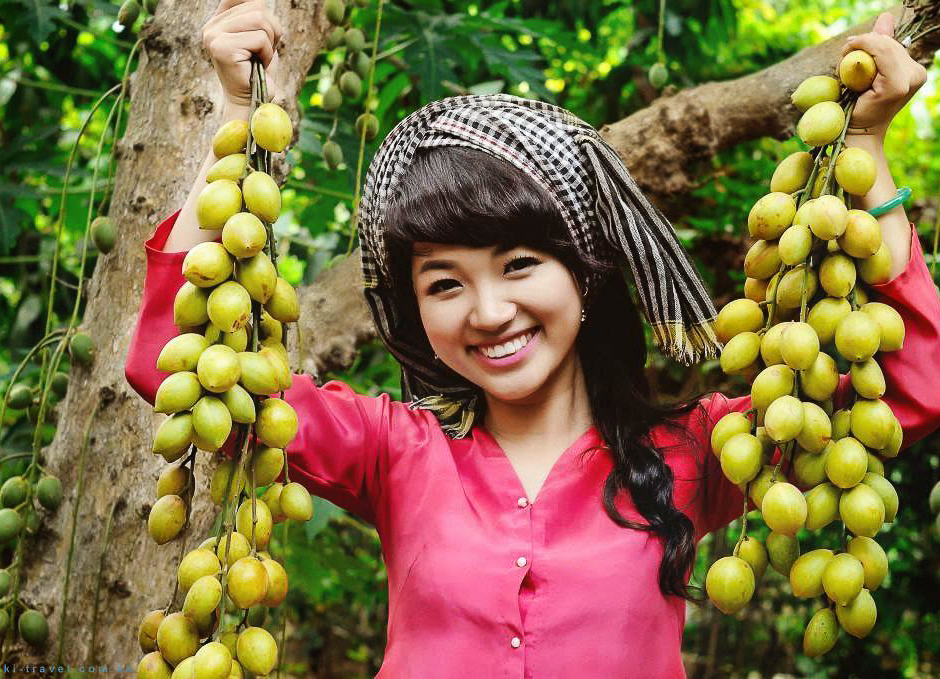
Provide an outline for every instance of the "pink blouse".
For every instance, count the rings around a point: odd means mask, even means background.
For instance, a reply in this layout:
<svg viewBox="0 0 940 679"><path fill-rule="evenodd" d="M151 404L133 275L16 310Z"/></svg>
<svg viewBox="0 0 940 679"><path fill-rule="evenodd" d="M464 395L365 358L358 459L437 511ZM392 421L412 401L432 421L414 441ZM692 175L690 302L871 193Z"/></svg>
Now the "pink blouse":
<svg viewBox="0 0 940 679"><path fill-rule="evenodd" d="M466 439L450 440L429 411L413 410L383 394L377 397L360 395L336 379L317 387L308 375L296 375L285 396L300 416L299 434L287 451L292 480L376 526L388 571L389 611L386 652L378 678L409 679L481 677L515 679L643 677L647 679L685 677L680 653L686 602L660 594L657 573L663 552L658 537L617 526L602 509L602 487L613 465L594 425L561 454L536 498L529 498L506 455L486 429L477 424ZM885 397L905 428L905 447L940 426L940 303L912 228L912 257L905 271L885 285L874 286L878 298L899 309L906 323L906 340L902 351L878 355L890 386ZM675 475L674 500L695 524L696 541L742 514L742 492L724 477L708 443L712 426L724 413L749 409L749 396L731 399L715 394L681 423L699 444L691 447L664 430L653 431L652 439ZM140 314L126 362L126 380L150 404L165 373L156 370L155 360L164 344L178 333L172 321L173 299L182 282L183 253L162 252L177 214L162 222L146 245L147 271ZM617 505L625 518L644 521L622 492Z"/></svg>

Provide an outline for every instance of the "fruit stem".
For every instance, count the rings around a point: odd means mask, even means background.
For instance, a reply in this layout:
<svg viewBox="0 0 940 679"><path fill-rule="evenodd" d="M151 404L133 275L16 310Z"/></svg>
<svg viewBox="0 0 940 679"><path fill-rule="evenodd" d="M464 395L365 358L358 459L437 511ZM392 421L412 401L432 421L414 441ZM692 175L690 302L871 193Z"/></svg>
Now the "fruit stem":
<svg viewBox="0 0 940 679"><path fill-rule="evenodd" d="M833 145L832 151L830 154L830 160L823 185L823 194L832 194L832 183L834 172L834 168L842 148L856 103L857 98L853 97L849 102L845 110L845 120L842 132Z"/></svg>

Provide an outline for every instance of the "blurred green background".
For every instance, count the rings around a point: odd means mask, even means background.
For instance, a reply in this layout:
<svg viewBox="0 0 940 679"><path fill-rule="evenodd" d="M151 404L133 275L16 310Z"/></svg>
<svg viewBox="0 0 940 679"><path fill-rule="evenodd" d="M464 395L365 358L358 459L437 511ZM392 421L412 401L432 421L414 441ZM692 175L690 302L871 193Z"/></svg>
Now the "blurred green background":
<svg viewBox="0 0 940 679"><path fill-rule="evenodd" d="M648 105L655 94L645 75L656 60L659 2L505 0L497 2L392 1L383 4L373 96L345 102L335 116L318 107L335 63L343 58L343 49L320 53L303 87L299 102L302 115L299 142L289 153L293 168L284 192L285 210L275 227L283 253L278 261L282 275L295 285L308 283L349 247L360 141L352 125L367 104L380 121L379 136L365 146L362 175L380 139L402 118L429 101L454 94L504 92L537 98L564 106L595 126L617 121ZM0 335L0 383L43 334L52 254L66 162L81 125L96 97L120 81L135 34L115 23L118 5L100 0L0 0ZM843 634L835 649L818 660L801 656L802 628L815 606L793 598L784 579L771 571L764 577L753 603L735 617L722 616L712 607L689 608L683 648L689 676L940 677L937 593L940 589L940 544L926 500L938 472L940 436L935 434L902 454L887 471L902 500L897 521L878 536L892 563L888 581L876 594L878 625L862 642ZM279 628L283 614L288 616L287 672L308 677L372 677L381 665L387 615L386 579L377 535L371 527L316 497L314 520L292 532L271 550L285 557L292 582L287 604L268 619ZM669 0L665 5L663 50L671 87L686 88L706 81L730 79L765 68L886 8L882 3L858 1ZM700 186L683 203L674 224L720 304L741 294L745 219L752 203L764 193L777 161L801 146L800 142L764 139L730 148L699 168ZM896 183L914 189L908 209L933 269L940 180L938 69L932 68L926 86L892 124L886 145ZM55 315L60 322L72 312L95 162L99 164L98 195L108 192L107 155L96 162L96 149L104 131L108 106L96 113L80 143L69 185ZM365 346L348 372L322 374L320 378L345 380L361 393L399 395L398 366L378 341ZM745 394L744 382L726 379L713 361L689 370L654 355L648 370L666 399L688 389L720 388L730 394ZM23 412L8 410L1 441L3 456L29 450L31 426ZM726 534L708 536L701 546L694 580L702 584L707 563L729 552L740 526L733 524ZM346 163L330 172L319 153L334 120ZM373 39L377 7L353 9L352 23ZM825 531L801 540L804 552L832 541ZM16 463L3 466L5 477L17 472ZM90 276L96 260L91 256L83 274ZM767 533L758 520L755 534Z"/></svg>

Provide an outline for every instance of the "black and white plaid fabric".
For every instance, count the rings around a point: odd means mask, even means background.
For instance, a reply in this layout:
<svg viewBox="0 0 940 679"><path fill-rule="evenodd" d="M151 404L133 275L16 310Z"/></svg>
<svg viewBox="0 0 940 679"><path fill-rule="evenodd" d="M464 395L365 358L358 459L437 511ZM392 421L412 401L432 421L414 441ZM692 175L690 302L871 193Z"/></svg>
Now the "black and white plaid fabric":
<svg viewBox="0 0 940 679"><path fill-rule="evenodd" d="M391 293L389 264L384 239L383 214L397 200L398 181L420 148L443 146L467 146L507 160L543 187L556 201L574 243L581 250L602 259L627 262L631 267L643 310L658 343L666 353L687 364L715 355L720 345L710 325L716 313L705 287L667 219L646 199L615 152L590 125L559 106L506 94L449 97L426 105L401 121L382 142L368 170L358 213L364 290L380 336L402 366L402 398L415 407L433 410L447 433L457 439L468 434L478 407L478 391L425 352L401 339L399 317ZM594 273L581 282L588 299L600 282Z"/></svg>

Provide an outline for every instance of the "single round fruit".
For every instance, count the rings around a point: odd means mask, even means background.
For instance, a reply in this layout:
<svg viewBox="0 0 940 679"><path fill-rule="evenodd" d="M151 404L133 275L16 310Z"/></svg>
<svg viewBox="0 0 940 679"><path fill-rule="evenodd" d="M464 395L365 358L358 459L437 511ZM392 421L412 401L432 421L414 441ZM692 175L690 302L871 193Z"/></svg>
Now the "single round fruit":
<svg viewBox="0 0 940 679"><path fill-rule="evenodd" d="M805 496L807 504L807 516L805 524L806 529L812 531L819 530L838 518L838 504L842 491L831 483L820 483L808 491Z"/></svg>
<svg viewBox="0 0 940 679"><path fill-rule="evenodd" d="M793 564L800 555L800 548L798 540L793 536L786 535L771 531L766 540L769 561L772 568L785 577L788 577Z"/></svg>
<svg viewBox="0 0 940 679"><path fill-rule="evenodd" d="M154 402L154 411L159 413L172 414L191 409L202 395L202 387L196 374L192 372L182 371L170 375L162 381L156 392Z"/></svg>
<svg viewBox="0 0 940 679"><path fill-rule="evenodd" d="M777 399L792 392L795 378L794 371L786 365L774 364L764 369L756 376L752 384L751 393L752 405L758 408L758 412L765 412L768 406Z"/></svg>
<svg viewBox="0 0 940 679"><path fill-rule="evenodd" d="M812 234L808 226L804 224L793 224L781 235L778 246L779 261L789 266L794 266L803 263L809 254L812 246Z"/></svg>
<svg viewBox="0 0 940 679"><path fill-rule="evenodd" d="M255 519L253 523L252 500L250 498L243 501L236 512L236 530L250 539L254 537L255 544L260 549L266 548L270 539L273 522L273 518L267 505L255 498L254 515Z"/></svg>
<svg viewBox="0 0 940 679"><path fill-rule="evenodd" d="M796 210L796 204L793 198L788 193L778 192L772 192L759 199L752 208L748 217L748 229L751 236L767 240L777 239L793 221Z"/></svg>
<svg viewBox="0 0 940 679"><path fill-rule="evenodd" d="M899 506L899 498L896 490L891 482L883 476L869 472L864 475L862 482L872 488L879 495L885 507L885 514L884 521L888 523L893 522L896 517Z"/></svg>
<svg viewBox="0 0 940 679"><path fill-rule="evenodd" d="M194 487L194 483L193 474L186 465L173 465L165 468L163 472L159 476L156 487L156 495L158 499L167 495L177 495L182 497L187 490Z"/></svg>
<svg viewBox="0 0 940 679"><path fill-rule="evenodd" d="M336 170L343 161L343 156L341 147L335 142L331 140L324 143L322 149L323 160L330 170Z"/></svg>
<svg viewBox="0 0 940 679"><path fill-rule="evenodd" d="M819 282L828 295L838 298L847 296L855 285L857 274L854 262L851 258L841 253L834 253L824 257L819 270Z"/></svg>
<svg viewBox="0 0 940 679"><path fill-rule="evenodd" d="M119 24L126 28L131 28L140 16L141 7L137 0L125 0L122 4L119 10L117 19Z"/></svg>
<svg viewBox="0 0 940 679"><path fill-rule="evenodd" d="M229 278L233 271L233 259L226 249L222 244L214 242L203 242L194 246L184 257L182 271L185 278L194 285L205 288L216 286Z"/></svg>
<svg viewBox="0 0 940 679"><path fill-rule="evenodd" d="M278 398L268 398L263 400L259 409L256 425L256 431L260 441L266 445L275 448L286 448L296 435L298 423L296 412L286 401Z"/></svg>
<svg viewBox="0 0 940 679"><path fill-rule="evenodd" d="M345 12L345 5L343 0L327 0L324 4L324 12L329 22L335 25L342 24ZM267 672L252 672L256 674L267 674Z"/></svg>
<svg viewBox="0 0 940 679"><path fill-rule="evenodd" d="M71 359L76 363L82 366L87 367L91 365L94 359L96 348L95 344L91 337L83 333L76 333L70 339L68 348Z"/></svg>
<svg viewBox="0 0 940 679"><path fill-rule="evenodd" d="M365 49L366 42L363 32L357 28L353 27L346 30L344 36L344 41L348 49L353 52L360 52Z"/></svg>
<svg viewBox="0 0 940 679"><path fill-rule="evenodd" d="M252 113L250 126L253 140L263 149L277 153L281 152L286 148L293 136L293 127L289 117L284 109L274 103L263 103Z"/></svg>
<svg viewBox="0 0 940 679"><path fill-rule="evenodd" d="M185 596L182 611L194 620L209 616L216 609L222 598L222 584L216 576L206 575L197 579L189 589Z"/></svg>
<svg viewBox="0 0 940 679"><path fill-rule="evenodd" d="M860 561L852 555L847 553L841 553L834 556L828 563L822 576L822 585L828 597L839 606L844 606L851 602L860 592L864 584L864 570Z"/></svg>
<svg viewBox="0 0 940 679"><path fill-rule="evenodd" d="M807 514L807 507L805 498L797 487L789 483L778 481L771 486L764 495L760 508L765 522L772 531L793 537L804 526Z"/></svg>
<svg viewBox="0 0 940 679"><path fill-rule="evenodd" d="M808 78L801 82L791 96L791 102L801 112L805 112L813 106L821 102L835 102L839 99L840 91L839 82L833 77L821 75L817 75Z"/></svg>
<svg viewBox="0 0 940 679"><path fill-rule="evenodd" d="M871 358L878 349L881 339L880 328L871 316L862 311L852 311L843 318L836 327L834 338L837 351L846 359L853 362L860 362Z"/></svg>
<svg viewBox="0 0 940 679"><path fill-rule="evenodd" d="M760 352L761 338L755 332L743 332L735 336L726 343L721 353L719 362L722 370L727 374L738 374L744 372L755 363Z"/></svg>
<svg viewBox="0 0 940 679"><path fill-rule="evenodd" d="M812 399L819 401L824 401L832 397L838 385L839 375L835 360L827 353L820 351L812 365L802 372L801 386L805 395Z"/></svg>
<svg viewBox="0 0 940 679"><path fill-rule="evenodd" d="M820 341L815 331L807 322L793 322L782 332L780 349L782 358L787 366L794 370L804 370L809 368L815 360L819 352Z"/></svg>
<svg viewBox="0 0 940 679"><path fill-rule="evenodd" d="M251 317L251 298L247 290L238 282L229 280L223 283L212 290L207 299L206 309L209 320L224 332L232 333L246 325Z"/></svg>
<svg viewBox="0 0 940 679"><path fill-rule="evenodd" d="M352 71L346 71L341 75L339 82L340 90L344 96L350 99L356 99L360 96L362 89L362 82L360 76L356 73Z"/></svg>
<svg viewBox="0 0 940 679"><path fill-rule="evenodd" d="M248 121L237 119L226 122L218 129L213 138L212 146L214 155L220 159L235 154L245 153L249 128Z"/></svg>
<svg viewBox="0 0 940 679"><path fill-rule="evenodd" d="M91 222L90 232L92 240L96 248L103 254L107 254L113 250L116 239L116 229L111 219L106 216L99 216Z"/></svg>
<svg viewBox="0 0 940 679"><path fill-rule="evenodd" d="M874 183L876 175L875 161L869 152L859 147L850 147L842 150L837 158L834 170L835 177L840 186L848 193L852 195L863 196L868 193Z"/></svg>
<svg viewBox="0 0 940 679"><path fill-rule="evenodd" d="M863 362L852 363L850 367L851 383L856 392L864 399L880 399L886 392L886 382L882 369L873 357Z"/></svg>
<svg viewBox="0 0 940 679"><path fill-rule="evenodd" d="M807 625L803 639L803 647L804 655L811 658L819 657L833 648L838 638L839 627L836 614L832 609L827 607L819 610L814 614Z"/></svg>
<svg viewBox="0 0 940 679"><path fill-rule="evenodd" d="M824 572L833 557L833 551L828 549L816 549L805 554L796 559L789 573L789 580L793 594L798 598L813 598L819 596L823 593L823 584L822 580Z"/></svg>
<svg viewBox="0 0 940 679"><path fill-rule="evenodd" d="M248 627L239 634L236 647L238 662L249 672L257 676L263 676L269 674L277 664L277 647L273 636L263 628L257 627Z"/></svg>
<svg viewBox="0 0 940 679"><path fill-rule="evenodd" d="M277 184L269 174L259 171L250 173L242 182L242 191L245 204L249 212L264 222L273 224L279 217L282 205L280 190Z"/></svg>
<svg viewBox="0 0 940 679"><path fill-rule="evenodd" d="M208 340L202 335L198 333L184 333L169 340L160 353L157 359L156 365L159 370L167 372L195 371L199 356L209 345Z"/></svg>
<svg viewBox="0 0 940 679"><path fill-rule="evenodd" d="M274 291L265 304L264 309L275 319L284 323L294 322L298 320L299 316L299 306L296 291L287 281L278 276Z"/></svg>
<svg viewBox="0 0 940 679"><path fill-rule="evenodd" d="M213 396L202 396L193 407L193 432L217 449L223 445L231 432L232 426L232 420L230 412L220 398Z"/></svg>
<svg viewBox="0 0 940 679"><path fill-rule="evenodd" d="M240 376L240 366L237 356L237 352L223 344L217 344L209 347L201 354L197 364L197 371L198 379L202 386L210 392L219 393L226 392L238 383Z"/></svg>
<svg viewBox="0 0 940 679"><path fill-rule="evenodd" d="M200 547L187 553L180 562L177 575L180 592L185 595L196 580L207 575L216 576L221 573L221 564L216 555L212 550Z"/></svg>
<svg viewBox="0 0 940 679"><path fill-rule="evenodd" d="M768 564L768 557L767 552L763 544L755 538L746 535L743 540L736 546L734 555L745 561L751 569L754 574L756 580L760 580L765 572Z"/></svg>
<svg viewBox="0 0 940 679"><path fill-rule="evenodd" d="M228 219L222 231L222 244L227 251L236 258L241 259L254 256L261 252L267 242L267 232L262 222L253 214L249 212L239 212Z"/></svg>
<svg viewBox="0 0 940 679"><path fill-rule="evenodd" d="M749 602L753 595L755 587L755 579L754 574L749 565L742 559L731 555L717 560L708 570L706 577L706 591L709 598L719 610L727 614L733 614L742 608Z"/></svg>
<svg viewBox="0 0 940 679"><path fill-rule="evenodd" d="M32 609L28 609L20 614L18 621L18 627L19 633L23 640L35 648L43 648L48 640L49 629L47 620L39 611Z"/></svg>
<svg viewBox="0 0 940 679"><path fill-rule="evenodd" d="M877 611L875 603L869 591L863 588L859 594L847 606L837 606L835 609L838 621L844 630L857 638L862 638L868 635L874 626L877 618Z"/></svg>
<svg viewBox="0 0 940 679"><path fill-rule="evenodd" d="M209 289L199 288L186 280L179 289L174 299L174 324L180 328L200 326L208 322L207 304L209 295Z"/></svg>
<svg viewBox="0 0 940 679"><path fill-rule="evenodd" d="M852 488L862 481L867 471L868 460L866 448L853 437L847 436L836 441L828 453L825 467L826 475L832 483L840 488L847 489Z"/></svg>
<svg viewBox="0 0 940 679"><path fill-rule="evenodd" d="M872 538L858 535L850 540L847 547L848 553L857 558L864 568L864 587L870 591L876 590L883 582L888 572L888 559L882 547Z"/></svg>
<svg viewBox="0 0 940 679"><path fill-rule="evenodd" d="M187 517L187 506L183 499L176 495L166 495L157 499L151 509L148 519L148 531L156 543L162 545L177 537L186 523Z"/></svg>
<svg viewBox="0 0 940 679"><path fill-rule="evenodd" d="M894 427L894 415L889 406L883 400L868 400L860 399L851 408L851 427L852 435L865 445L876 450L882 449L889 443Z"/></svg>
<svg viewBox="0 0 940 679"><path fill-rule="evenodd" d="M21 476L14 476L7 479L0 488L0 503L4 507L16 507L25 501L29 490L29 483Z"/></svg>
<svg viewBox="0 0 940 679"><path fill-rule="evenodd" d="M232 655L228 648L218 641L211 641L200 648L195 654L192 675L193 679L228 679L232 668Z"/></svg>
<svg viewBox="0 0 940 679"><path fill-rule="evenodd" d="M845 125L845 118L844 113L840 105L833 101L823 101L812 106L803 114L797 125L797 135L809 146L823 146L836 140L840 135Z"/></svg>
<svg viewBox="0 0 940 679"><path fill-rule="evenodd" d="M860 483L842 494L839 505L840 516L847 529L855 535L873 538L883 525L885 512L884 504L879 495L869 486Z"/></svg>
<svg viewBox="0 0 940 679"><path fill-rule="evenodd" d="M666 65L660 62L656 62L649 68L647 76L648 80L651 86L657 90L662 88L668 80L668 71Z"/></svg>
<svg viewBox="0 0 940 679"><path fill-rule="evenodd" d="M158 627L156 640L157 646L166 661L174 666L195 654L199 646L199 634L195 622L182 612L175 612L166 616Z"/></svg>
<svg viewBox="0 0 940 679"><path fill-rule="evenodd" d="M804 423L804 410L799 399L789 395L785 395L778 398L767 407L764 418L764 426L771 439L778 443L783 443L795 439L803 429Z"/></svg>
<svg viewBox="0 0 940 679"><path fill-rule="evenodd" d="M802 402L803 412L803 427L796 438L797 444L805 450L811 453L822 453L831 440L831 421L822 407L812 402Z"/></svg>
<svg viewBox="0 0 940 679"><path fill-rule="evenodd" d="M201 191L197 199L197 218L200 228L210 230L221 230L229 218L240 211L242 206L242 197L241 190L236 182L228 179L219 179L208 184Z"/></svg>
<svg viewBox="0 0 940 679"><path fill-rule="evenodd" d="M891 275L892 261L890 252L883 241L877 252L870 257L859 260L856 262L859 277L864 281L870 285L886 283L891 279Z"/></svg>
<svg viewBox="0 0 940 679"><path fill-rule="evenodd" d="M862 92L870 88L878 72L873 56L862 50L853 50L844 56L840 62L838 69L839 77L844 85L855 92Z"/></svg>
<svg viewBox="0 0 940 679"><path fill-rule="evenodd" d="M293 482L285 485L280 493L279 504L281 510L287 518L297 521L306 521L311 519L313 515L313 505L311 497L307 489L298 483Z"/></svg>
<svg viewBox="0 0 940 679"><path fill-rule="evenodd" d="M141 649L145 653L149 653L156 650L156 635L160 624L166 616L161 608L147 613L142 620L138 630L138 639Z"/></svg>
<svg viewBox="0 0 940 679"><path fill-rule="evenodd" d="M905 334L905 328L903 320L897 310L886 304L878 302L869 302L861 306L860 311L868 315L877 325L880 331L879 351L894 351L902 348Z"/></svg>
<svg viewBox="0 0 940 679"><path fill-rule="evenodd" d="M251 298L263 304L269 301L276 290L278 277L276 268L266 253L261 252L256 255L239 261L236 266L236 281L243 286Z"/></svg>
<svg viewBox="0 0 940 679"><path fill-rule="evenodd" d="M715 329L720 341L726 343L734 337L745 332L756 332L764 325L764 314L757 302L747 299L736 299L725 305L718 314L715 323Z"/></svg>
<svg viewBox="0 0 940 679"><path fill-rule="evenodd" d="M258 395L268 395L281 391L275 370L271 363L258 353L245 351L238 354L241 371L241 383L248 392Z"/></svg>
<svg viewBox="0 0 940 679"><path fill-rule="evenodd" d="M244 153L235 153L221 158L214 163L207 174L206 178L207 184L221 179L225 179L237 182L240 181L247 167L247 155Z"/></svg>
<svg viewBox="0 0 940 679"><path fill-rule="evenodd" d="M813 166L813 159L810 153L804 151L800 151L791 154L780 163L775 170L771 179L770 188L771 192L793 193L798 190L804 188L809 179Z"/></svg>
<svg viewBox="0 0 940 679"><path fill-rule="evenodd" d="M377 117L371 113L364 113L357 117L355 124L355 128L357 136L361 137L364 131L366 141L371 141L376 137L379 127L379 122Z"/></svg>

